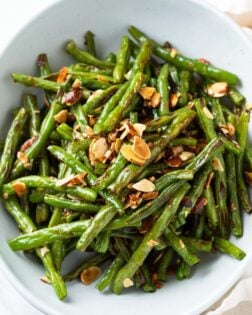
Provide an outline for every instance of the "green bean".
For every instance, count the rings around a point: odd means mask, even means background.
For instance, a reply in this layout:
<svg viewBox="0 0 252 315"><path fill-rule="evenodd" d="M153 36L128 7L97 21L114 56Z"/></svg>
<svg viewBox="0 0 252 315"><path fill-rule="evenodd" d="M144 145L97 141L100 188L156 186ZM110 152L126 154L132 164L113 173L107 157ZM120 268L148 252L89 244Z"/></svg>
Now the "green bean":
<svg viewBox="0 0 252 315"><path fill-rule="evenodd" d="M116 63L116 54L112 52L108 53L108 54L105 58L105 60L109 62Z"/></svg>
<svg viewBox="0 0 252 315"><path fill-rule="evenodd" d="M231 256L239 260L241 260L246 256L245 252L235 245L227 240L224 239L216 236L214 239L214 246L215 246L217 250L230 255Z"/></svg>
<svg viewBox="0 0 252 315"><path fill-rule="evenodd" d="M172 146L177 146L181 145L188 146L196 146L198 142L199 141L195 138L191 137L185 138L181 137L179 138L173 139L170 144Z"/></svg>
<svg viewBox="0 0 252 315"><path fill-rule="evenodd" d="M40 258L43 264L55 291L59 299L64 299L67 294L66 286L63 280L60 275L55 268L51 254L49 248L45 247L41 248L37 248L36 251L37 254ZM12 197L4 201L4 205L5 207L17 223L24 233L29 233L36 230L36 227L30 218L21 208L17 201L15 197ZM26 236L27 234L21 235ZM38 245L34 248L39 247Z"/></svg>
<svg viewBox="0 0 252 315"><path fill-rule="evenodd" d="M21 137L22 132L26 122L28 116L26 110L23 108L21 108L16 116L13 121L7 135L4 146L0 161L0 190L2 189L2 185L4 184L10 173L17 148L19 142Z"/></svg>
<svg viewBox="0 0 252 315"><path fill-rule="evenodd" d="M71 210L80 212L95 213L99 211L100 207L101 206L97 205L80 201L78 200L73 200L46 194L44 197L44 202L49 205L55 207L62 208L66 208Z"/></svg>
<svg viewBox="0 0 252 315"><path fill-rule="evenodd" d="M155 131L164 126L168 125L176 116L176 112L166 115L162 115L162 117L159 117L155 119L150 121L145 124L146 126L145 132L151 132Z"/></svg>
<svg viewBox="0 0 252 315"><path fill-rule="evenodd" d="M27 111L29 115L28 124L29 133L31 138L34 137L38 136L40 128L41 123L40 120L40 112L37 106L37 100L35 95L29 94L27 94L23 96L23 100L24 106Z"/></svg>
<svg viewBox="0 0 252 315"><path fill-rule="evenodd" d="M228 94L228 95L234 104L238 106L243 106L245 101L245 97L235 88L233 87L229 87Z"/></svg>
<svg viewBox="0 0 252 315"><path fill-rule="evenodd" d="M110 231L101 231L103 232L99 233L95 241L94 250L99 253L106 253L108 251L110 243Z"/></svg>
<svg viewBox="0 0 252 315"><path fill-rule="evenodd" d="M181 70L179 73L179 77L180 79L178 88L178 92L180 93L179 99L179 103L181 106L185 106L187 104L188 100L189 84L191 76L191 74L189 71L185 70Z"/></svg>
<svg viewBox="0 0 252 315"><path fill-rule="evenodd" d="M209 184L208 187L205 187L203 194L207 201L206 208L206 213L210 226L211 226L215 229L218 225L219 223L218 210L216 206L213 192L212 188Z"/></svg>
<svg viewBox="0 0 252 315"><path fill-rule="evenodd" d="M152 249L152 248L149 244L150 241L157 241L164 231L169 223L176 213L176 212L183 197L191 185L186 184L181 187L175 196L170 200L165 208L165 210L161 212L161 214L152 227L145 235L141 243L137 249L133 253L130 259L127 264L123 267L121 269L118 273L115 279L113 286L113 290L116 294L120 294L123 288L123 281L127 278L132 278L137 270L143 263L146 258Z"/></svg>
<svg viewBox="0 0 252 315"><path fill-rule="evenodd" d="M177 171L172 171L165 174L158 178L156 182L155 181L156 190L159 192L163 191L166 187L180 179L190 180L193 179L194 174L193 173L191 170L175 170Z"/></svg>
<svg viewBox="0 0 252 315"><path fill-rule="evenodd" d="M138 72L144 72L144 70L149 60L152 53L153 47L153 45L150 40L149 42L148 40L142 44L131 69L131 72L130 77L132 78L136 76Z"/></svg>
<svg viewBox="0 0 252 315"><path fill-rule="evenodd" d="M159 281L166 282L167 280L167 270L172 261L172 260L174 256L174 250L170 247L168 247L165 251L164 255L163 255L158 264L157 274L157 278Z"/></svg>
<svg viewBox="0 0 252 315"><path fill-rule="evenodd" d="M161 100L159 107L159 115L162 116L166 115L169 111L169 92L170 88L168 82L169 70L169 66L166 62L166 64L164 64L157 79L157 89L160 94Z"/></svg>
<svg viewBox="0 0 252 315"><path fill-rule="evenodd" d="M175 55L170 51L163 48L153 41L154 48L153 53L162 59L173 64L178 67L194 72L196 72L204 76L208 77L217 81L224 81L232 85L233 85L239 82L238 77L234 74L229 72L201 62L196 60L190 59L181 55L177 53ZM135 27L131 26L129 29L129 32L138 42L143 43L150 40L147 36Z"/></svg>
<svg viewBox="0 0 252 315"><path fill-rule="evenodd" d="M23 250L27 250L35 248L49 244L54 242L58 240L65 239L73 238L81 235L85 229L87 229L91 222L90 220L84 220L82 221L78 221L70 223L62 224L54 226L49 228L45 228L35 231L35 228L27 230L27 234L20 235L14 239L10 240L8 243L12 250L16 251ZM23 217L19 220L28 220ZM29 222L25 224L29 227Z"/></svg>
<svg viewBox="0 0 252 315"><path fill-rule="evenodd" d="M43 53L39 55L37 61L40 73L40 74L42 77L51 74L51 72L52 72L49 64L48 59L46 54Z"/></svg>
<svg viewBox="0 0 252 315"><path fill-rule="evenodd" d="M85 37L85 43L87 50L87 52L95 57L96 57L96 50L94 38L95 37L94 33L90 32L92 31L87 31L85 34L84 39Z"/></svg>
<svg viewBox="0 0 252 315"><path fill-rule="evenodd" d="M142 272L145 279L145 283L140 287L142 288L144 292L155 292L156 290L156 288L152 280L151 274L146 264L142 264L141 269Z"/></svg>
<svg viewBox="0 0 252 315"><path fill-rule="evenodd" d="M65 123L61 123L56 129L58 134L59 134L61 138L67 141L72 141L73 135L72 137L73 133L73 129L70 126Z"/></svg>
<svg viewBox="0 0 252 315"><path fill-rule="evenodd" d="M100 60L95 57L91 54L82 50L79 49L76 44L73 40L72 40L68 42L66 46L66 51L72 56L79 62L86 63L86 64L98 67L113 68L114 68L114 63L107 61Z"/></svg>
<svg viewBox="0 0 252 315"><path fill-rule="evenodd" d="M191 272L191 266L189 266L186 262L182 260L179 264L176 271L176 277L178 280L182 280L190 278Z"/></svg>
<svg viewBox="0 0 252 315"><path fill-rule="evenodd" d="M83 63L75 63L77 64L73 64L68 67L69 71L73 71L86 72L94 73L111 76L113 75L113 69L109 68L101 68L90 65Z"/></svg>
<svg viewBox="0 0 252 315"><path fill-rule="evenodd" d="M116 59L116 64L113 73L114 82L116 83L120 83L124 81L125 79L125 75L127 71L129 59L130 57L130 42L128 37L126 36L122 36L121 41L120 47L117 54Z"/></svg>

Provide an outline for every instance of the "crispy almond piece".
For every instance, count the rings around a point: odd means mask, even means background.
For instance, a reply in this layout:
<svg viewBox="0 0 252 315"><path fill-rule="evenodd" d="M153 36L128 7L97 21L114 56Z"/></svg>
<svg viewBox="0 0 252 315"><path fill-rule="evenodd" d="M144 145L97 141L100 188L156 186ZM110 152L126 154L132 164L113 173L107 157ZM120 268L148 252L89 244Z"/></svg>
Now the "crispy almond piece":
<svg viewBox="0 0 252 315"><path fill-rule="evenodd" d="M90 144L90 148L93 154L95 159L101 161L105 158L105 154L108 149L108 145L106 139L107 138L101 137L93 142L92 147Z"/></svg>
<svg viewBox="0 0 252 315"><path fill-rule="evenodd" d="M22 145L20 149L21 152L25 152L28 148L32 146L33 142L34 144L38 138L38 136L35 136L25 141Z"/></svg>
<svg viewBox="0 0 252 315"><path fill-rule="evenodd" d="M139 227L139 232L142 234L144 234L148 232L151 228L153 226L154 222L155 221L153 216L150 216L148 217L142 221L142 224L140 228Z"/></svg>
<svg viewBox="0 0 252 315"><path fill-rule="evenodd" d="M160 243L155 240L151 239L147 242L147 245L150 247L152 247L156 246Z"/></svg>
<svg viewBox="0 0 252 315"><path fill-rule="evenodd" d="M251 111L252 109L252 103L250 104L246 103L248 104L245 104L245 110L247 111Z"/></svg>
<svg viewBox="0 0 252 315"><path fill-rule="evenodd" d="M195 154L189 151L186 151L182 152L180 155L179 153L179 157L181 160L181 161L185 162L183 161L187 161L191 159L195 156Z"/></svg>
<svg viewBox="0 0 252 315"><path fill-rule="evenodd" d="M133 151L133 146L124 144L121 148L120 151L127 160L135 164L142 166L144 165L146 160L141 158L135 154L134 149Z"/></svg>
<svg viewBox="0 0 252 315"><path fill-rule="evenodd" d="M81 185L86 184L85 179L87 173L83 172L76 175L71 175L65 178L58 180L57 181L57 186L66 186L70 187L75 186L81 184Z"/></svg>
<svg viewBox="0 0 252 315"><path fill-rule="evenodd" d="M58 83L62 83L65 82L68 72L68 68L66 67L62 67L64 68L61 68L58 75L57 80Z"/></svg>
<svg viewBox="0 0 252 315"><path fill-rule="evenodd" d="M203 109L202 109L207 118L211 119L212 121L214 118L214 117L212 113L211 113L207 107L203 107Z"/></svg>
<svg viewBox="0 0 252 315"><path fill-rule="evenodd" d="M171 148L173 155L174 156L179 156L184 150L182 145L178 145L180 146L175 146Z"/></svg>
<svg viewBox="0 0 252 315"><path fill-rule="evenodd" d="M208 176L205 186L206 189L208 189L211 183L212 179L214 175L214 172L211 172Z"/></svg>
<svg viewBox="0 0 252 315"><path fill-rule="evenodd" d="M147 100L151 100L151 99L153 95L156 91L157 90L153 87L143 87L139 90L139 94L143 97L143 99Z"/></svg>
<svg viewBox="0 0 252 315"><path fill-rule="evenodd" d="M207 94L211 96L216 97L216 98L221 97L225 95L227 95L228 90L228 86L227 82L217 82L207 87Z"/></svg>
<svg viewBox="0 0 252 315"><path fill-rule="evenodd" d="M11 184L13 185L11 185L14 190L19 197L23 196L27 191L27 187L26 186L23 182L19 181L15 181L15 182Z"/></svg>
<svg viewBox="0 0 252 315"><path fill-rule="evenodd" d="M133 147L132 147L135 154L140 158L146 160L150 158L151 156L151 152L149 147L145 141L141 138L137 136L135 136L133 142Z"/></svg>
<svg viewBox="0 0 252 315"><path fill-rule="evenodd" d="M116 139L115 142L115 152L118 153L119 153L120 149L122 145L122 140L120 139Z"/></svg>
<svg viewBox="0 0 252 315"><path fill-rule="evenodd" d="M68 110L64 109L65 110L61 110L58 114L54 115L54 120L59 123L63 123L67 121L68 114Z"/></svg>
<svg viewBox="0 0 252 315"><path fill-rule="evenodd" d="M52 283L51 282L47 276L45 275L41 277L40 276L40 280L45 283L48 284Z"/></svg>
<svg viewBox="0 0 252 315"><path fill-rule="evenodd" d="M47 246L45 246L41 248L40 251L42 257L44 257L46 254L47 252L48 254L49 250Z"/></svg>
<svg viewBox="0 0 252 315"><path fill-rule="evenodd" d="M24 165L26 165L29 161L28 157L24 152L20 151L17 152L17 157L20 162Z"/></svg>
<svg viewBox="0 0 252 315"><path fill-rule="evenodd" d="M170 50L170 54L173 59L178 53L176 49L175 48L171 48Z"/></svg>
<svg viewBox="0 0 252 315"><path fill-rule="evenodd" d="M231 136L231 137L234 136L235 132L235 127L230 123L225 124L227 125L219 125L220 128L223 133L223 134Z"/></svg>
<svg viewBox="0 0 252 315"><path fill-rule="evenodd" d="M156 191L152 191L154 192L147 192L142 194L142 198L145 200L150 200L154 199L158 196L158 192Z"/></svg>
<svg viewBox="0 0 252 315"><path fill-rule="evenodd" d="M183 239L179 239L178 243L179 241L179 245L181 248L185 248L185 245L183 241L181 240Z"/></svg>
<svg viewBox="0 0 252 315"><path fill-rule="evenodd" d="M154 108L158 107L160 103L161 97L160 93L156 92L155 91L151 98L151 106Z"/></svg>
<svg viewBox="0 0 252 315"><path fill-rule="evenodd" d="M132 189L133 188L136 190L143 192L151 192L155 191L156 187L155 186L152 182L147 179L143 179L138 182L132 185Z"/></svg>
<svg viewBox="0 0 252 315"><path fill-rule="evenodd" d="M94 126L95 122L96 124L97 118L94 116L90 115L89 117L88 115L88 123L90 126Z"/></svg>
<svg viewBox="0 0 252 315"><path fill-rule="evenodd" d="M131 209L135 209L139 206L142 201L141 194L142 193L138 191L137 193L133 193L128 195L128 199L126 205L125 203L125 207L126 209L130 207Z"/></svg>
<svg viewBox="0 0 252 315"><path fill-rule="evenodd" d="M133 127L136 132L136 135L140 137L142 137L143 133L146 128L147 127L143 124L139 123L135 123L134 125L133 123Z"/></svg>
<svg viewBox="0 0 252 315"><path fill-rule="evenodd" d="M87 125L86 127L86 131L85 136L88 136L86 137L91 138L93 135L94 137L94 132L92 128L91 127Z"/></svg>
<svg viewBox="0 0 252 315"><path fill-rule="evenodd" d="M170 97L170 105L172 108L176 106L178 102L178 98L179 99L177 94L176 93L172 93Z"/></svg>
<svg viewBox="0 0 252 315"><path fill-rule="evenodd" d="M123 280L123 284L124 288L126 288L130 287L134 285L134 283L130 278L126 278Z"/></svg>
<svg viewBox="0 0 252 315"><path fill-rule="evenodd" d="M182 162L180 158L177 156L176 156L169 158L169 160L167 162L170 167L175 167L173 168L181 166Z"/></svg>
<svg viewBox="0 0 252 315"><path fill-rule="evenodd" d="M75 79L72 85L72 88L76 89L77 88L78 89L82 87L82 83L79 79Z"/></svg>
<svg viewBox="0 0 252 315"><path fill-rule="evenodd" d="M99 267L95 266L92 266L88 268L83 270L80 275L80 279L83 284L88 285L89 285L97 279L101 274L101 269Z"/></svg>
<svg viewBox="0 0 252 315"><path fill-rule="evenodd" d="M212 159L212 166L214 170L218 171L223 172L224 170L223 166L220 161L219 158L215 157Z"/></svg>

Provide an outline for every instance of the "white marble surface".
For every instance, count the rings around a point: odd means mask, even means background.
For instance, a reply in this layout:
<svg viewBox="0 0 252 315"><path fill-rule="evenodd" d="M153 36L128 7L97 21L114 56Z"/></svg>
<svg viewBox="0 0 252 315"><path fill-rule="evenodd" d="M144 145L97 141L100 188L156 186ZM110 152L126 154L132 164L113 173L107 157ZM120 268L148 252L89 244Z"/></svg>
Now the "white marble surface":
<svg viewBox="0 0 252 315"><path fill-rule="evenodd" d="M0 34L0 51L7 45L18 29L25 25L29 19L37 14L52 3L56 2L56 0L27 0L23 1L15 0L8 0L0 3L1 20L0 24L2 30ZM244 315L252 314L252 286L252 263L241 280L236 284L226 297L225 297L214 306L205 314L210 315L237 315L235 314ZM7 315L41 315L42 313L35 309L17 293L0 270L0 314ZM252 10L252 0L205 0L218 7L220 10L238 13L248 10ZM245 31L252 40L252 31L246 29Z"/></svg>

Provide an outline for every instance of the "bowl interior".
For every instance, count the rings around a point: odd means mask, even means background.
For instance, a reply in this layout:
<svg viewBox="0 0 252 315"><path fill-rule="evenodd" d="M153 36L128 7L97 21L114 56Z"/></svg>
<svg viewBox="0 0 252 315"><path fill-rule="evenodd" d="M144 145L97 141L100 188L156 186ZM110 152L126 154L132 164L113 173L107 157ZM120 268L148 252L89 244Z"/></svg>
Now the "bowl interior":
<svg viewBox="0 0 252 315"><path fill-rule="evenodd" d="M97 48L102 58L109 52L117 50L121 35L127 33L127 27L132 24L137 26L158 41L162 42L168 40L180 51L185 55L195 58L203 57L209 60L214 64L238 74L242 82L241 90L251 102L252 96L252 80L250 70L248 66L252 64L252 48L245 36L228 18L212 9L194 2L183 0L179 1L171 0L131 0L125 1L109 0L105 2L101 0L77 0L73 1L61 1L39 15L18 33L16 37L2 54L0 61L1 72L0 77L0 96L2 113L0 117L1 138L3 137L9 121L11 109L19 105L23 87L12 83L10 79L10 72L36 73L36 58L39 53L47 52L52 68L56 69L73 61L64 51L64 44L68 39L73 38L82 46L84 32L90 28L96 35ZM83 311L89 315L102 314L122 314L151 314L154 308L156 313L165 311L166 314L197 314L204 310L219 298L239 277L251 258L250 243L252 236L252 217L244 215L244 237L234 241L246 251L248 255L241 263L224 255L220 256L210 256L205 261L195 268L192 279L180 283L171 278L163 288L154 294L146 294L132 290L128 291L120 296L116 296L108 292L100 293L92 286L86 287L78 283L71 283L68 287L68 298L63 302L58 301L54 295L51 287L42 283L39 279L43 274L43 269L39 264L35 264L21 253L13 253L8 247L5 241L17 235L17 228L5 211L0 211L0 264L16 288L33 304L47 314L67 314L71 313L79 314ZM67 260L63 268L67 269L84 256L79 254Z"/></svg>

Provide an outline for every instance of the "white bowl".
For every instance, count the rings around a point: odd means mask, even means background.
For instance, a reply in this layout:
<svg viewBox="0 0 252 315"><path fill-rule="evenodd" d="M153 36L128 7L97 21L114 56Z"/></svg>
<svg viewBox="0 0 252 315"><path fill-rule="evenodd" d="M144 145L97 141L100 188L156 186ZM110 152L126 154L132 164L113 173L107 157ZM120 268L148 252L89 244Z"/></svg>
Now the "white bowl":
<svg viewBox="0 0 252 315"><path fill-rule="evenodd" d="M237 73L242 82L241 90L247 96L248 100L252 101L252 78L251 74L252 58L252 47L243 32L227 17L211 7L194 1L156 0L121 1L115 0L82 0L68 1L64 0L54 5L40 14L20 31L1 55L0 64L0 97L2 104L0 120L1 131L2 135L7 126L10 109L18 105L23 87L13 84L10 79L10 72L34 73L36 56L42 52L46 52L52 65L55 69L72 61L64 52L63 45L68 39L73 38L81 44L83 37L83 33L89 29L96 33L97 48L104 56L110 51L116 51L122 34L127 33L127 27L131 24L135 25L157 40L169 40L184 54L194 58L203 57L212 61L215 65ZM108 293L100 293L92 286L86 287L79 283L71 283L68 287L68 298L62 302L57 300L51 287L42 283L39 279L43 273L43 267L29 260L21 253L13 253L5 242L17 235L17 228L15 224L5 211L0 211L0 266L17 290L32 304L46 314L80 314L84 313L89 315L106 314L114 315L149 314L198 314L206 309L219 298L231 287L244 271L251 257L252 221L252 216L244 215L244 237L233 241L247 252L247 257L240 262L224 255L211 255L195 268L192 279L180 282L172 278L168 281L162 289L153 294L147 294L132 290L119 296ZM67 261L65 268L75 263L83 255L79 255Z"/></svg>

